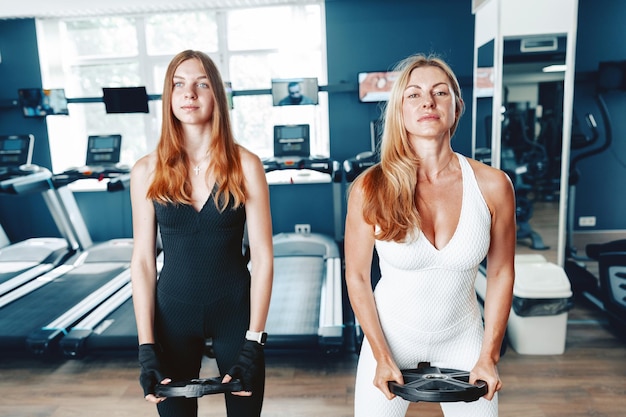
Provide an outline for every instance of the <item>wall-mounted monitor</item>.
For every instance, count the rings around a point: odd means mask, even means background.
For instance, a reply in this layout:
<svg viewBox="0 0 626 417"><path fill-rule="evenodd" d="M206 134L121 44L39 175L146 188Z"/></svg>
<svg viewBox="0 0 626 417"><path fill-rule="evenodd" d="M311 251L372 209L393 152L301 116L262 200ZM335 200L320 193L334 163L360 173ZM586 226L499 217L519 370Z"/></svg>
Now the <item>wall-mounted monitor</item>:
<svg viewBox="0 0 626 417"><path fill-rule="evenodd" d="M359 100L362 102L373 102L388 101L392 87L399 75L399 72L393 71L389 71L385 72L362 72L358 74L358 80Z"/></svg>
<svg viewBox="0 0 626 417"><path fill-rule="evenodd" d="M274 157L291 157L295 156L302 157L310 157L310 126L307 124L301 124L297 125L280 125L274 126Z"/></svg>
<svg viewBox="0 0 626 417"><path fill-rule="evenodd" d="M122 136L118 134L112 134L108 135L93 135L88 137L88 141L86 161L86 165L113 165L119 163L120 159L121 143Z"/></svg>
<svg viewBox="0 0 626 417"><path fill-rule="evenodd" d="M51 115L69 115L68 104L64 89L23 88L18 90L19 104L25 117L43 117Z"/></svg>
<svg viewBox="0 0 626 417"><path fill-rule="evenodd" d="M139 87L103 87L103 99L107 113L148 113L148 97L145 86Z"/></svg>
<svg viewBox="0 0 626 417"><path fill-rule="evenodd" d="M319 101L318 93L319 89L317 78L294 78L292 79L272 79L272 84L271 93L274 106L299 105L317 105Z"/></svg>

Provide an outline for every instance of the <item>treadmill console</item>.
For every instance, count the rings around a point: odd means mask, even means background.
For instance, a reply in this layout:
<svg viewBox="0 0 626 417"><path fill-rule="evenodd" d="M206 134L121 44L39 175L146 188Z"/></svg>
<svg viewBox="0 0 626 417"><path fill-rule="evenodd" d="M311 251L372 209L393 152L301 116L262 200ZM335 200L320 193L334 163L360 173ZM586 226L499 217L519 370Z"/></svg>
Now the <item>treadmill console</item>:
<svg viewBox="0 0 626 417"><path fill-rule="evenodd" d="M274 126L274 158L291 157L303 157L305 158L310 156L310 126L307 124L302 124L298 125L280 125Z"/></svg>
<svg viewBox="0 0 626 417"><path fill-rule="evenodd" d="M86 166L103 165L114 165L120 162L121 141L122 137L118 134L113 134L111 135L94 135L88 137L88 143L86 161Z"/></svg>
<svg viewBox="0 0 626 417"><path fill-rule="evenodd" d="M94 135L88 137L88 142L86 160L86 165L78 168L69 169L60 174L54 175L53 180L54 184L58 187L70 184L76 181L86 179L95 179L99 181L105 179L115 179L130 173L130 167L120 165L121 140L122 138L120 134L111 134L109 135Z"/></svg>
<svg viewBox="0 0 626 417"><path fill-rule="evenodd" d="M34 138L32 135L11 135L9 136L0 136L0 175L3 179L17 174L21 171L34 171L30 169L32 157Z"/></svg>

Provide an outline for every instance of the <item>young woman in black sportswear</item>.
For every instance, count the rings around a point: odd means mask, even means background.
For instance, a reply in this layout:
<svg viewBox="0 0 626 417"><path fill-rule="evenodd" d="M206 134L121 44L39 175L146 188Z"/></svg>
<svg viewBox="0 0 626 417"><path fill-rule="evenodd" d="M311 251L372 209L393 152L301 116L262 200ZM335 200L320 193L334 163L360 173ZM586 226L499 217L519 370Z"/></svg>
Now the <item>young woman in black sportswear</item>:
<svg viewBox="0 0 626 417"><path fill-rule="evenodd" d="M262 163L257 156L235 142L231 129L228 104L223 81L213 61L203 52L186 50L172 58L166 73L162 98L163 116L161 136L156 150L140 159L133 168L131 176L131 192L134 244L131 268L134 306L138 331L140 380L146 400L157 405L161 417L197 416L197 399L177 397L166 398L155 396L155 384L198 378L206 339L211 338L218 367L225 383L236 377L242 381L244 391L225 394L228 416L260 416L264 392L265 368L263 348L264 331L270 300L273 272L272 235L268 188ZM164 261L158 281L156 263L158 232L161 238ZM242 250L245 227L247 231L251 268Z"/></svg>

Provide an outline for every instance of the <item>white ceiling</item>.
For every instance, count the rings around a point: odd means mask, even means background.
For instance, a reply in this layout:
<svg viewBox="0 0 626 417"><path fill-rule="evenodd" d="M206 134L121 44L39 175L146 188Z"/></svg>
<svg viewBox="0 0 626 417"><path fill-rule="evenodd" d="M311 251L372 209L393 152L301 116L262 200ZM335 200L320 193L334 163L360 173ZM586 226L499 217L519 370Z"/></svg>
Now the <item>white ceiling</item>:
<svg viewBox="0 0 626 417"><path fill-rule="evenodd" d="M179 0L101 0L97 1L89 0L3 0L0 9L0 19L23 18L46 18L98 16L128 14L140 14L152 12L176 11L200 9L214 9L248 7L289 4L302 4L311 3L311 0Z"/></svg>

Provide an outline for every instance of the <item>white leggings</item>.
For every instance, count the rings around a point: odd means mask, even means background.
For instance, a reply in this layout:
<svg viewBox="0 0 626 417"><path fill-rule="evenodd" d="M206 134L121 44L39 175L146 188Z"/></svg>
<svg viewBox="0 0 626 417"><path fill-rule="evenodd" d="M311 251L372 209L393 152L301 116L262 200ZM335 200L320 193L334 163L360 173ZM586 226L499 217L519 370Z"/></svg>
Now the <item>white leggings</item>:
<svg viewBox="0 0 626 417"><path fill-rule="evenodd" d="M470 317L449 329L434 333L425 333L406 328L401 324L388 319L382 322L386 338L396 362L400 369L416 368L419 362L430 362L432 366L470 371L477 361L482 341L482 325L476 325L474 318ZM376 369L376 364L368 340L364 338L357 369L355 392L355 417L405 417L410 402L398 397L389 401L373 383ZM474 402L454 402L440 403L445 417L498 417L498 399L497 395L490 401L482 398Z"/></svg>

